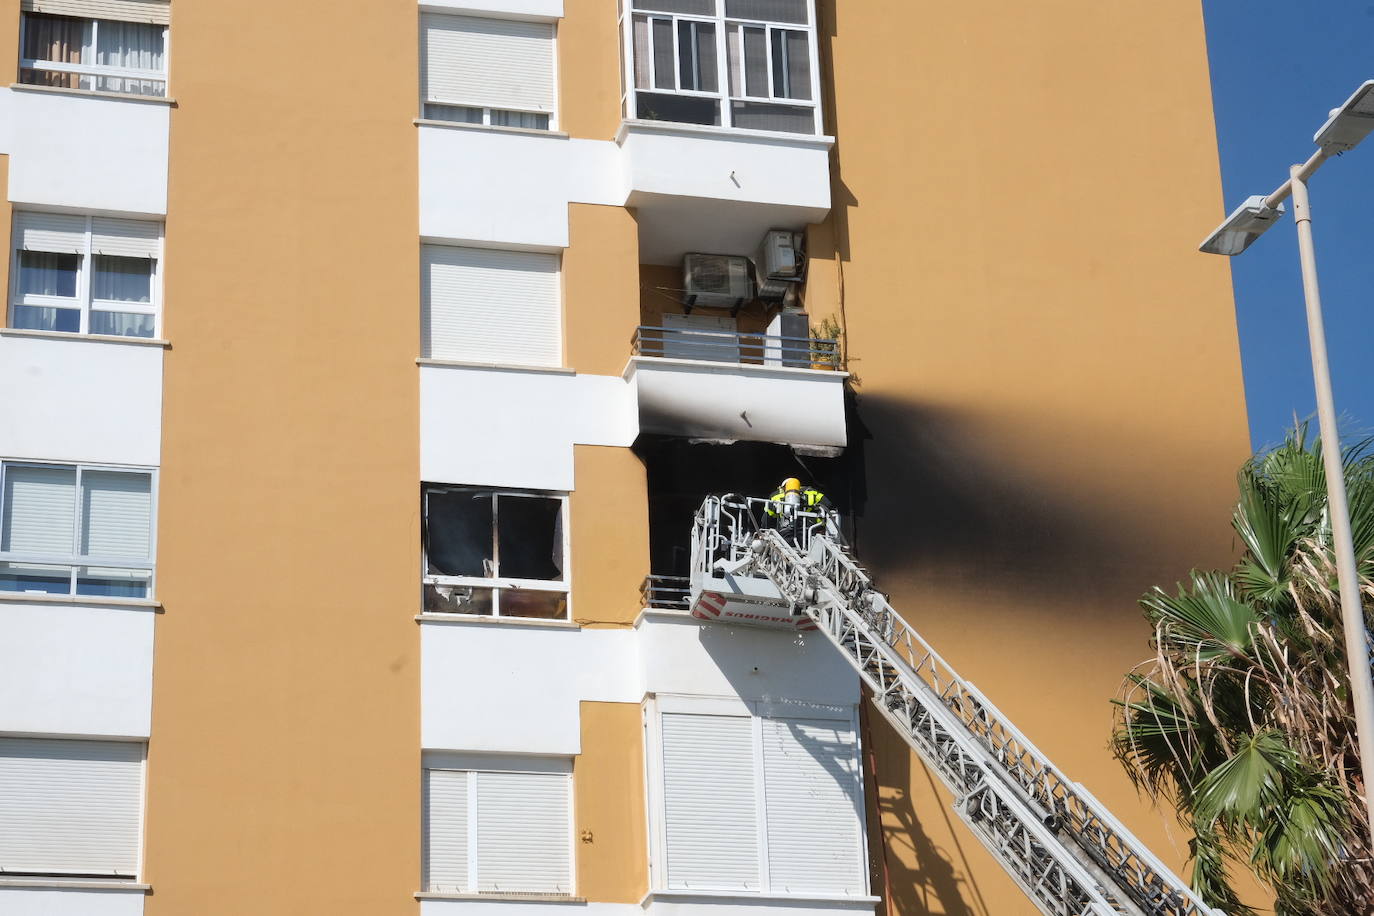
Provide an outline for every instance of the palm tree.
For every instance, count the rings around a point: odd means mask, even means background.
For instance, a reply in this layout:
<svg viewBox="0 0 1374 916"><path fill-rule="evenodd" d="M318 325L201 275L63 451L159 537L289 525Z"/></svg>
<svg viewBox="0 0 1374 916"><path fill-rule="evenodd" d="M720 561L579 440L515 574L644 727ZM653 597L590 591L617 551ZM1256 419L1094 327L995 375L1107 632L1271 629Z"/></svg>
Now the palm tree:
<svg viewBox="0 0 1374 916"><path fill-rule="evenodd" d="M1191 883L1209 903L1232 915L1254 912L1240 901L1228 877L1232 867L1250 868L1272 891L1278 916L1326 916L1374 913L1374 873L1342 637L1335 558L1331 546L1320 443L1308 443L1305 423L1291 431L1282 445L1248 460L1239 474L1239 500L1232 519L1245 551L1230 572L1197 572L1172 595L1156 587L1139 602L1154 629L1155 655L1128 674L1116 704L1114 751L1140 790L1175 807L1182 824L1192 831ZM1374 610L1374 457L1367 441L1345 451L1344 458L1358 568L1367 625Z"/></svg>

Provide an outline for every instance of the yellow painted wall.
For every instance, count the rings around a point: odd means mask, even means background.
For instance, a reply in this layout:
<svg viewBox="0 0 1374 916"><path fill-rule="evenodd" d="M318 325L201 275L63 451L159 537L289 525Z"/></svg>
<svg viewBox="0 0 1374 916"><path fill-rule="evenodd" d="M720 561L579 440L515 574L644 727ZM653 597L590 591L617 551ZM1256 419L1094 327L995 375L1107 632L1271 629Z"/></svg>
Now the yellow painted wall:
<svg viewBox="0 0 1374 916"><path fill-rule="evenodd" d="M577 138L604 140L612 140L619 125L621 87L620 68L620 44L616 0L564 0L564 17L558 25L558 54L560 86L559 129Z"/></svg>
<svg viewBox="0 0 1374 916"><path fill-rule="evenodd" d="M149 751L146 842L149 916L414 913L419 882L419 643L414 622L419 564L417 156L414 119L418 68L416 7L402 2L353 4L342 17L335 2L178 3L172 67L179 106L172 112L166 287L167 354L159 524L159 595L167 610L157 623L152 738ZM328 53L312 53L301 42L328 22Z"/></svg>
<svg viewBox="0 0 1374 916"><path fill-rule="evenodd" d="M647 484L643 463L629 448L579 445L574 447L575 489L570 498L573 619L585 626L631 626L640 611L640 584L649 571Z"/></svg>
<svg viewBox="0 0 1374 916"><path fill-rule="evenodd" d="M648 890L647 834L644 792L643 727L639 704L584 702L580 704L582 753L574 760L574 772L578 895L592 901L610 903L638 903Z"/></svg>
<svg viewBox="0 0 1374 916"><path fill-rule="evenodd" d="M1229 563L1233 475L1249 448L1227 262L1196 253L1197 240L1214 224L1221 200L1202 21L1198 5L1055 0L1022 9L903 0L862 3L822 2L822 52L835 71L828 118L838 141L830 245L814 230L808 306L843 312L868 440L860 444L866 491L856 548L901 612L1072 776L1081 780L1169 862L1182 863L1187 842L1167 816L1148 810L1108 752L1111 698L1125 672L1148 653L1148 633L1134 601L1149 585L1173 583L1192 567ZM893 797L888 838L894 892L890 912L1030 914L1034 909L951 819L944 800L890 732L877 727L879 780ZM892 23L920 23L917 35Z"/></svg>
<svg viewBox="0 0 1374 916"><path fill-rule="evenodd" d="M631 338L639 317L639 297L636 276L638 257L638 228L633 213L625 208L574 203L569 205L569 247L562 258L566 364L582 373L620 376L631 353Z"/></svg>

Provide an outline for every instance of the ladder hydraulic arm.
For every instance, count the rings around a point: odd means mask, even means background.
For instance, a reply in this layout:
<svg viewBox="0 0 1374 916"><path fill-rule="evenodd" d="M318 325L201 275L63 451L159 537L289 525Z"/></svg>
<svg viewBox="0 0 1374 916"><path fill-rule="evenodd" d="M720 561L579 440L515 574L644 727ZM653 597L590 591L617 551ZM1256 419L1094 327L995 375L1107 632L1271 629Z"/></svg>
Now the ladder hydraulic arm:
<svg viewBox="0 0 1374 916"><path fill-rule="evenodd" d="M1218 916L1079 784L1070 781L972 684L962 679L894 610L845 550L824 534L812 534L804 551L773 529L754 530L748 545L728 567L732 576L766 576L799 613L805 615L848 659L870 690L880 712L939 776L954 795L959 816L1046 916Z"/></svg>

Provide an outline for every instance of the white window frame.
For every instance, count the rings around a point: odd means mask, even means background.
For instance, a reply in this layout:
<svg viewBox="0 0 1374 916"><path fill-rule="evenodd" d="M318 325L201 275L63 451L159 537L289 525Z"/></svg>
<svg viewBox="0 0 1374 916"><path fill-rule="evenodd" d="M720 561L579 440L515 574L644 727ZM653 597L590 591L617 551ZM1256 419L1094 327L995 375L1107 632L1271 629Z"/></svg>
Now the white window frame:
<svg viewBox="0 0 1374 916"><path fill-rule="evenodd" d="M422 784L432 770L467 773L467 838L466 887L459 893L463 895L499 897L532 894L540 896L575 897L577 890L577 864L574 826L577 822L572 759L560 757L532 757L430 750L422 754ZM565 778L568 803L568 821L566 833L569 874L569 886L566 892L558 893L522 891L518 889L495 891L479 891L480 857L478 782L482 773L562 774ZM429 852L422 826L421 849L421 884L425 893L454 893L437 889L429 881ZM427 825L428 813L422 800L421 823Z"/></svg>
<svg viewBox="0 0 1374 916"><path fill-rule="evenodd" d="M144 872L145 833L147 812L147 773L148 742L146 738L128 739L115 737L79 738L66 735L0 732L0 738L30 738L35 737L57 740L69 740L75 743L92 740L103 742L138 745L141 751L139 766L139 801L136 831L137 835L136 864L133 873L117 872L73 872L49 870L41 872L7 871L0 867L0 878L37 878L50 877L56 880L112 880L122 882L138 883Z"/></svg>
<svg viewBox="0 0 1374 916"><path fill-rule="evenodd" d="M638 119L636 92L643 92L699 98L715 99L720 113L720 128L734 129L731 101L766 103L813 109L813 130L804 136L820 136L823 132L820 75L815 5L814 0L806 0L808 17L805 24L726 17L724 7L725 0L713 0L715 15L675 13L633 9L633 0L621 0L619 14L622 45L622 110L626 119ZM717 92L693 90L658 88L654 66L654 41L652 24L649 28L649 88L639 89L635 86L633 23L635 17L670 20L673 45L672 57L676 83L680 81L679 22L712 22L716 26ZM778 96L774 93L772 36L775 31L805 32L810 59L811 99L797 99ZM731 94L728 48L731 28L763 28L765 32L766 76L768 96L748 96L741 71L741 93ZM787 136L787 131L768 131ZM741 68L743 68L743 50L741 46Z"/></svg>
<svg viewBox="0 0 1374 916"><path fill-rule="evenodd" d="M868 864L866 800L857 705L831 706L808 702L788 703L781 701L748 700L734 697L712 697L658 694L646 699L642 707L648 804L646 810L649 827L651 892L699 894L706 896L815 898L815 894L773 888L770 877L763 726L764 720L820 719L841 722L851 730L855 738L851 760L855 777L854 789L857 815L858 861L866 871ZM663 713L727 716L750 719L757 823L758 890L694 891L669 886L667 869L666 800L662 723ZM866 894L850 895L853 899L869 899Z"/></svg>
<svg viewBox="0 0 1374 916"><path fill-rule="evenodd" d="M452 121L431 118L427 109L431 107L456 109L463 108L482 111L481 125L503 129L557 132L558 128L561 84L559 69L559 22L550 20L551 38L550 64L552 68L554 88L554 105L549 111L521 108L493 108L489 106L464 104L457 100L434 101L426 97L423 78L420 82L420 116L421 120L438 121L447 124L476 126L479 122ZM508 112L520 114L544 115L548 116L548 126L544 128L525 128L491 124L493 111ZM442 10L438 8L428 8L421 6L420 22L421 38L423 43L424 15L455 15L480 17L479 13L471 11ZM419 64L422 70L428 65L422 54Z"/></svg>
<svg viewBox="0 0 1374 916"><path fill-rule="evenodd" d="M562 538L562 580L541 580L499 576L499 498L495 499L492 510L493 554L497 575L492 577L434 575L428 572L427 550L422 549L421 568L423 585L434 585L487 588L492 590L492 611L491 615L475 614L454 614L478 620L487 620L504 617L500 611L501 595L504 590L524 590L562 593L565 597L565 616L561 618L537 618L509 615L504 619L519 620L572 620L572 591L570 559L569 496L566 492L511 489L425 482L422 488L421 522L423 531L428 531L427 501L430 492L472 492L497 497L541 498L558 500L560 507L560 523Z"/></svg>
<svg viewBox="0 0 1374 916"><path fill-rule="evenodd" d="M114 93L135 98L168 98L168 69L170 65L170 26L163 26L162 32L164 61L168 65L161 70L151 70L55 62L38 59L20 58L19 65L21 70L27 69L50 72L76 74L82 76L113 78L147 81L161 84L161 92L150 95L121 90L68 88L64 91L81 92ZM91 48L98 47L99 26L102 21L120 21L116 20L103 20L92 17L66 16L65 18L91 23ZM24 46L24 32L28 27L30 15L49 15L27 11L21 13L21 31L20 48Z"/></svg>
<svg viewBox="0 0 1374 916"><path fill-rule="evenodd" d="M154 319L152 338L128 336L129 340L161 339L163 334L162 319L162 291L163 251L165 240L165 222L158 220L144 220L128 217L109 217L134 222L155 222L159 225L158 256L153 258L150 279L150 301L146 303L116 300L94 300L92 290L94 273L93 220L98 217L85 213L83 251L77 254L78 260L75 298L20 293L20 257L24 250L14 229L22 212L33 212L16 210L12 221L10 262L11 278L7 326L15 327L14 310L16 306L46 307L80 311L80 323L77 332L51 332L71 336L90 336L91 311L102 311L152 315Z"/></svg>
<svg viewBox="0 0 1374 916"><path fill-rule="evenodd" d="M79 601L99 602L109 600L108 596L78 594L76 590L80 570L88 567L149 571L147 594L135 600L155 600L157 567L158 472L156 468L89 463L53 462L3 458L0 462L0 515L4 509L3 503L7 473L10 467L31 467L74 470L76 475L72 554L68 556L37 554L21 554L0 550L0 562L22 564L71 566L67 595ZM146 562L130 562L130 558L107 558L84 556L79 553L81 538L81 500L83 473L91 471L148 474L150 482L149 531L149 553ZM12 592L0 590L2 595L22 595L30 592Z"/></svg>

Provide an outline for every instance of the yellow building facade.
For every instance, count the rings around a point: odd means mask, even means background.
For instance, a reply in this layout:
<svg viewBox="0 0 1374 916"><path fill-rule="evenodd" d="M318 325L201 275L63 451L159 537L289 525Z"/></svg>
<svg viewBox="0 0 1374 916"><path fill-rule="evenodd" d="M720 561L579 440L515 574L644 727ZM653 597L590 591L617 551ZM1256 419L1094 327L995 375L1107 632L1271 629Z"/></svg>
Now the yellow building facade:
<svg viewBox="0 0 1374 916"><path fill-rule="evenodd" d="M352 4L126 0L0 2L0 46L17 50L15 84L5 90L9 308L0 335L0 620L0 863L0 913L554 915L570 907L662 916L1021 914L1038 910L951 812L949 792L863 699L855 670L820 636L697 622L681 595L694 508L711 493L766 495L787 475L814 481L844 514L851 546L904 617L1171 866L1182 866L1188 839L1136 795L1108 750L1111 695L1148 646L1135 596L1230 555L1226 518L1247 435L1229 274L1192 247L1221 197L1201 14L1197 6L1055 3L1028 10L866 0L469 0ZM768 275L768 232L796 267Z"/></svg>

